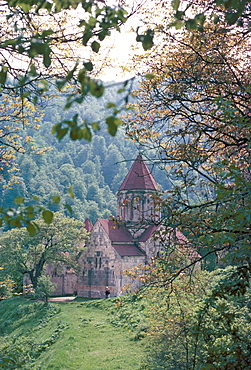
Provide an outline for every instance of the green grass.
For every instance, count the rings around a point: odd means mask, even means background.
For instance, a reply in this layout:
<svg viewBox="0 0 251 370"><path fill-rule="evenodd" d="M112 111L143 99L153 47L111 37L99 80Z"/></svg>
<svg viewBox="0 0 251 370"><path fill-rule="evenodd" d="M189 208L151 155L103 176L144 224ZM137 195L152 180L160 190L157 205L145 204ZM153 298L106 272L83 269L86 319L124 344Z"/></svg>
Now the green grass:
<svg viewBox="0 0 251 370"><path fill-rule="evenodd" d="M7 349L1 351L5 353L5 359L8 363L6 369L18 368L18 364L24 369L45 370L49 369L58 370L71 369L82 370L144 369L143 362L145 353L146 339L136 340L135 325L130 326L130 318L126 326L116 324L115 318L118 310L115 306L115 300L77 301L62 303L51 303L47 306L40 302L28 301L21 297L10 299L0 302L0 352L7 344ZM126 316L123 323L127 323Z"/></svg>

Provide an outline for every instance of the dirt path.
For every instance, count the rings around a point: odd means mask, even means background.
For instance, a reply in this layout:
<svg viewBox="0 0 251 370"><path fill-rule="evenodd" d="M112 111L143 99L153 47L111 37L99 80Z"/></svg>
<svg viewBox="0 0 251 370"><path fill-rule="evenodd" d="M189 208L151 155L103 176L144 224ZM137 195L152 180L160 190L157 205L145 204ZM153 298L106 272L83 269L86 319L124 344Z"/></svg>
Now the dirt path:
<svg viewBox="0 0 251 370"><path fill-rule="evenodd" d="M70 297L57 297L49 298L49 301L52 302L65 302L72 301L77 297L73 296L68 296Z"/></svg>

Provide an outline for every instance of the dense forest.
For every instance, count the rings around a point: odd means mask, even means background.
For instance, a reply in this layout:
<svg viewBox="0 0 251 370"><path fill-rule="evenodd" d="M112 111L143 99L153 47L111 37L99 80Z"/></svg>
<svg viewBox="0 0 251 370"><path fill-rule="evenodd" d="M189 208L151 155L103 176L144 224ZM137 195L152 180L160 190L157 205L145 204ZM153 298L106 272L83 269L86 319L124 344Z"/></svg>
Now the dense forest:
<svg viewBox="0 0 251 370"><path fill-rule="evenodd" d="M119 95L115 96L119 85L114 85L106 91L105 95L98 100L89 96L81 105L75 106L65 112L63 108L65 103L64 96L51 97L44 106L40 108L40 129L27 128L22 130L22 137L31 136L34 144L38 148L47 148L42 154L31 150L24 153L18 153L16 161L16 170L14 171L15 181L10 187L2 187L0 205L7 208L13 206L13 200L18 196L26 198L39 198L44 206L49 205L52 211L66 210L62 204L68 203L73 211L72 216L82 221L88 217L93 223L98 217L107 218L111 215L116 215L117 209L116 193L126 174L137 154L137 148L131 140L126 140L123 128L119 129L115 137L111 136L104 127L95 133L91 142L84 140L72 141L69 137L58 140L51 132L53 126L61 120L77 114L81 120L102 122L108 110L106 107L108 102L115 102L119 104ZM158 182L162 188L166 188L169 183L161 170L151 167ZM60 204L49 204L53 196L60 196ZM13 175L13 170L9 174L6 170L4 177L6 185ZM71 188L74 194L74 200L67 191Z"/></svg>

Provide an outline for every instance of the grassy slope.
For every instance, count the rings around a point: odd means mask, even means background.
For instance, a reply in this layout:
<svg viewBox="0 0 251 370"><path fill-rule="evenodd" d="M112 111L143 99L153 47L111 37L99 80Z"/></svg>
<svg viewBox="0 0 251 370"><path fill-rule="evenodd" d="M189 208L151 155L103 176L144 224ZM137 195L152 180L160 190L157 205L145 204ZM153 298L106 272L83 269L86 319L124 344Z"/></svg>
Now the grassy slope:
<svg viewBox="0 0 251 370"><path fill-rule="evenodd" d="M21 297L0 302L0 340L4 344L13 337L18 338L15 346L20 348L27 363L21 367L27 369L51 369L55 370L74 369L92 370L135 369L142 369L141 365L144 355L145 340L134 341L134 333L111 324L111 308L115 304L110 300L83 302L77 301L65 303L52 303L46 308L42 302L27 301Z"/></svg>

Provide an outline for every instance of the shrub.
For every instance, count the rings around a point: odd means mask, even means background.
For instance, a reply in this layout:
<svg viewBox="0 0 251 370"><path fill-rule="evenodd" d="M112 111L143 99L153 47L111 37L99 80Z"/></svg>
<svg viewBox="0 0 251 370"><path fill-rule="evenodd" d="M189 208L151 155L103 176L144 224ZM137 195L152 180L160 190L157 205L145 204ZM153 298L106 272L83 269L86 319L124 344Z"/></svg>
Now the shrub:
<svg viewBox="0 0 251 370"><path fill-rule="evenodd" d="M57 284L53 283L50 281L50 277L45 275L43 275L39 278L38 279L38 283L35 295L38 298L42 299L46 302L48 302L48 299L49 297L56 288Z"/></svg>

